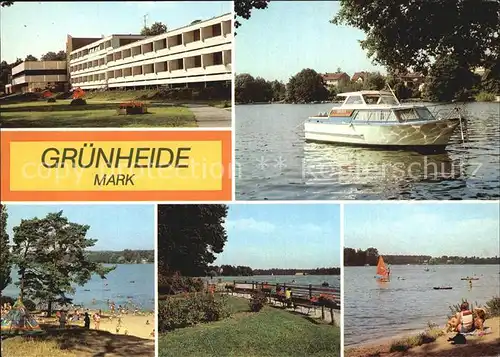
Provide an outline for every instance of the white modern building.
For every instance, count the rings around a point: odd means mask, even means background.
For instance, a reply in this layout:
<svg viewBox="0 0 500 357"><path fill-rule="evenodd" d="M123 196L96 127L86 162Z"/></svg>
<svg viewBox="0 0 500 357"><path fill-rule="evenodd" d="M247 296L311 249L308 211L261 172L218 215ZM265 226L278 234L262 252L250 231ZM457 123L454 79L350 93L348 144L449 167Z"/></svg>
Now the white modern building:
<svg viewBox="0 0 500 357"><path fill-rule="evenodd" d="M68 73L70 82L73 87L80 87L84 89L103 89L114 88L164 86L206 86L216 82L227 82L232 80L232 71L231 64L233 36L231 13L203 21L197 21L187 26L172 30L158 36L148 37L133 35L112 35L78 48L69 53Z"/></svg>
<svg viewBox="0 0 500 357"><path fill-rule="evenodd" d="M58 86L62 86L61 90L65 90L64 86L67 84L67 66L66 61L25 61L12 68L11 79L10 84L6 84L6 93L21 93L41 91L45 89Z"/></svg>

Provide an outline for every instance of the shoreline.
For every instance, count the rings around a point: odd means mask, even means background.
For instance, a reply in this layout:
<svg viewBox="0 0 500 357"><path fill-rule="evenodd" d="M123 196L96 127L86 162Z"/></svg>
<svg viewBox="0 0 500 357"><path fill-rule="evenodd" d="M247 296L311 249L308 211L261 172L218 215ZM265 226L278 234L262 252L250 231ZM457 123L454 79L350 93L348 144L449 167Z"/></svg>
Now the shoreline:
<svg viewBox="0 0 500 357"><path fill-rule="evenodd" d="M481 336L466 336L467 344L463 345L453 345L446 340L456 334L454 333L445 333L441 336L437 337L435 341L416 346L404 351L391 351L391 346L397 341L416 336L427 329L419 330L409 333L400 334L381 339L369 341L365 343L344 346L344 357L369 357L375 355L379 357L388 356L392 357L409 356L416 356L455 357L461 356L478 357L497 356L500 345L500 317L493 317L486 320L485 326L491 328L491 333ZM444 331L444 328L436 328L436 330Z"/></svg>

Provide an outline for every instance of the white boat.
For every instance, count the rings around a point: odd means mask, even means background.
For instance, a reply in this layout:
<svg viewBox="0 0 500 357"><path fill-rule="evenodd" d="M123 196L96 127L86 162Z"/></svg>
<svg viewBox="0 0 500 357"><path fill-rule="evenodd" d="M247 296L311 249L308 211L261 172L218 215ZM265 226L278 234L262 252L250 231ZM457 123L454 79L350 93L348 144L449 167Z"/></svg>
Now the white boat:
<svg viewBox="0 0 500 357"><path fill-rule="evenodd" d="M458 110L445 118L435 117L425 105L402 105L391 91L360 91L338 94L338 96L346 98L341 106L332 108L329 113L323 113L317 116L309 117L304 124L305 140L310 141L350 144L369 146L404 147L427 147L444 148L449 142L450 138L462 119Z"/></svg>

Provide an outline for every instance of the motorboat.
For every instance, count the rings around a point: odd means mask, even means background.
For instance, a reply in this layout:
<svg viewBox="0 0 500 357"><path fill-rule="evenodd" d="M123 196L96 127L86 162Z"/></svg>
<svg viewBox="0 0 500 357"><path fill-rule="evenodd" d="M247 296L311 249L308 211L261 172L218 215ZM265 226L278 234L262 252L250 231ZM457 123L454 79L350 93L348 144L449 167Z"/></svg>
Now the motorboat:
<svg viewBox="0 0 500 357"><path fill-rule="evenodd" d="M306 141L311 141L369 146L396 147L415 147L444 148L449 142L451 137L457 126L462 124L462 117L458 109L451 111L445 117L435 116L425 105L407 104L401 104L392 91L367 91L350 92L338 94L338 96L345 98L341 106L334 107L327 113L321 113L316 116L309 117L304 124L304 132Z"/></svg>
<svg viewBox="0 0 500 357"><path fill-rule="evenodd" d="M461 280L479 280L479 277L462 277Z"/></svg>
<svg viewBox="0 0 500 357"><path fill-rule="evenodd" d="M442 286L440 287L433 287L434 290L450 290L454 288L447 286Z"/></svg>

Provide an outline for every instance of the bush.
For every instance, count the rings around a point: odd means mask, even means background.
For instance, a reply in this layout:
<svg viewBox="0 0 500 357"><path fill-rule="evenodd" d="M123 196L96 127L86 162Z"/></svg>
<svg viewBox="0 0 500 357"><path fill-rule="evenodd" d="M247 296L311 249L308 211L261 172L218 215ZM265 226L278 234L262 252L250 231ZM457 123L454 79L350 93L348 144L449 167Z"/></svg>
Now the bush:
<svg viewBox="0 0 500 357"><path fill-rule="evenodd" d="M490 317L500 316L500 296L495 296L497 297L494 297L485 304L487 312Z"/></svg>
<svg viewBox="0 0 500 357"><path fill-rule="evenodd" d="M392 343L390 348L390 352L398 352L396 351L405 352L411 348L430 343L436 341L436 339L444 334L443 330L433 328L420 334L403 338Z"/></svg>
<svg viewBox="0 0 500 357"><path fill-rule="evenodd" d="M253 292L250 300L249 303L250 310L253 312L259 312L263 307L267 301L267 297L266 297L265 293L259 290L260 291Z"/></svg>
<svg viewBox="0 0 500 357"><path fill-rule="evenodd" d="M481 102L492 102L496 99L494 94L493 93L485 92L480 92L475 96L475 100Z"/></svg>
<svg viewBox="0 0 500 357"><path fill-rule="evenodd" d="M186 277L182 276L178 273L174 273L174 275L170 276L159 274L158 279L158 288L159 294L176 295L174 294L185 293L200 292L204 290L204 285L203 281L199 278Z"/></svg>
<svg viewBox="0 0 500 357"><path fill-rule="evenodd" d="M54 98L50 98L46 101L49 103L53 103L56 102L56 99Z"/></svg>
<svg viewBox="0 0 500 357"><path fill-rule="evenodd" d="M76 98L78 99L73 99L70 103L70 105L74 106L87 105L86 100L85 100L81 98Z"/></svg>
<svg viewBox="0 0 500 357"><path fill-rule="evenodd" d="M0 303L2 306L7 303L8 304L14 305L15 301L12 297L8 296L0 296Z"/></svg>
<svg viewBox="0 0 500 357"><path fill-rule="evenodd" d="M37 306L36 305L32 300L26 299L22 301L25 307L26 307L28 311L32 311L36 310Z"/></svg>
<svg viewBox="0 0 500 357"><path fill-rule="evenodd" d="M160 332L170 331L178 328L182 328L200 323L217 321L229 316L229 312L226 300L224 296L220 296L203 293L190 294L173 296L159 302L158 323Z"/></svg>

